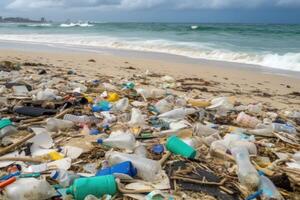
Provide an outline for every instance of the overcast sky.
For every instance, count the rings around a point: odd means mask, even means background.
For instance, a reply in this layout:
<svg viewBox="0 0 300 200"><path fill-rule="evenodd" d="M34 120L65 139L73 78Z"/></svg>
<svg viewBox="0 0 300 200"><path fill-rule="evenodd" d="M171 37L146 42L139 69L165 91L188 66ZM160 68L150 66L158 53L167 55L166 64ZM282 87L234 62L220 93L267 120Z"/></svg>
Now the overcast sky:
<svg viewBox="0 0 300 200"><path fill-rule="evenodd" d="M222 22L277 23L300 23L300 0L0 0L0 16L17 16L35 18L39 18L43 16L54 21L65 21L66 19L77 20L109 21L160 22Z"/></svg>

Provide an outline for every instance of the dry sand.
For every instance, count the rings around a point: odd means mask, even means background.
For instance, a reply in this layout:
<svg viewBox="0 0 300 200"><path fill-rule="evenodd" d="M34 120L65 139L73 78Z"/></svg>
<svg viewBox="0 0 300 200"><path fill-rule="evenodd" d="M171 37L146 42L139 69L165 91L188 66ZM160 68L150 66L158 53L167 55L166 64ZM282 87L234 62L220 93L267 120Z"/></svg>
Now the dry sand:
<svg viewBox="0 0 300 200"><path fill-rule="evenodd" d="M206 98L210 98L214 96L236 96L236 99L244 103L260 102L264 102L280 109L300 109L300 78L265 73L265 70L259 68L239 67L234 63L235 68L229 63L223 64L220 62L188 62L178 59L170 59L150 58L143 57L138 54L129 56L113 55L107 54L80 52L57 52L6 50L1 49L0 52L0 61L7 60L22 62L31 62L47 64L57 68L74 69L78 74L92 78L99 78L104 75L122 78L134 75L143 74L148 70L153 73L172 76L177 79L198 78L193 80L185 80L188 84L185 91L188 95ZM95 62L88 61L92 58Z"/></svg>

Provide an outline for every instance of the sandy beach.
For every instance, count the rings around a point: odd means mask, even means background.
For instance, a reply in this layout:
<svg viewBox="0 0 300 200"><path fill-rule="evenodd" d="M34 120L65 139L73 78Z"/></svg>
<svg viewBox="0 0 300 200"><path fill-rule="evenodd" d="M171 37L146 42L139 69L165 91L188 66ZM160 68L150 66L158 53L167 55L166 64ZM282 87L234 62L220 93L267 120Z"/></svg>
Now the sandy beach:
<svg viewBox="0 0 300 200"><path fill-rule="evenodd" d="M109 76L114 77L114 81L138 75L144 74L147 72L163 75L169 75L178 80L183 79L191 79L188 84L190 88L185 87L186 92L192 96L197 96L201 98L210 98L214 96L235 96L237 100L244 103L259 102L265 102L279 109L288 108L295 109L299 108L300 102L299 92L300 90L300 77L298 72L289 72L283 71L279 72L275 70L257 66L245 65L235 63L200 60L194 60L177 56L173 56L161 54L143 54L138 52L128 51L122 52L102 51L99 53L80 51L57 50L53 49L33 50L18 50L17 49L0 49L0 60L6 60L24 62L40 63L52 66L56 69L74 69L77 73L92 79L101 79L102 76ZM191 80L196 77L195 81Z"/></svg>

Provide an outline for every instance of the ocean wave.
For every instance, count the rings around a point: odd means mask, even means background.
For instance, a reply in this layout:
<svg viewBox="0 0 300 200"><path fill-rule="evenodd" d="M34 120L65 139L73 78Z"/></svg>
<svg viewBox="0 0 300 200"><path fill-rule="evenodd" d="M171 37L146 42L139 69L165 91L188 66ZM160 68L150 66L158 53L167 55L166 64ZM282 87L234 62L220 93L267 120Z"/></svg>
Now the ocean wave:
<svg viewBox="0 0 300 200"><path fill-rule="evenodd" d="M60 24L60 27L68 28L69 27L93 27L94 25L93 24L85 23L70 23L68 24Z"/></svg>
<svg viewBox="0 0 300 200"><path fill-rule="evenodd" d="M258 65L273 68L296 71L300 71L300 53L285 53L281 54L272 52L250 52L234 51L226 49L217 48L216 44L193 42L179 42L159 39L155 40L144 40L136 38L135 39L129 38L123 38L104 36L85 36L85 37L78 35L0 35L0 40L5 40L40 43L53 44L74 45L78 45L90 47L105 47L119 49L142 51L164 53L184 56L192 58L198 58L211 60L224 61Z"/></svg>

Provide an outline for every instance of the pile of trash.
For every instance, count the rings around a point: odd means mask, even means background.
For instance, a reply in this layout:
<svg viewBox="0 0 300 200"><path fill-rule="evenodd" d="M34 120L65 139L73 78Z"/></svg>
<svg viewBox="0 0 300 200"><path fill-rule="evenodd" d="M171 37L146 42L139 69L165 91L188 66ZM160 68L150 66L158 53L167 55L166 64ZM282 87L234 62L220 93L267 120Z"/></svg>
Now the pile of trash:
<svg viewBox="0 0 300 200"><path fill-rule="evenodd" d="M56 68L48 65L29 63L18 64L6 61L0 63L0 173L1 199L20 200L71 199L79 200L114 199L145 199L149 200L172 199L220 199L224 200L237 199L300 199L300 145L299 141L300 114L299 110L279 110L261 102L244 105L233 96L228 97L224 96L205 99L181 90L182 84L173 77L147 73L125 78L99 77L92 79L79 75L76 71Z"/></svg>

